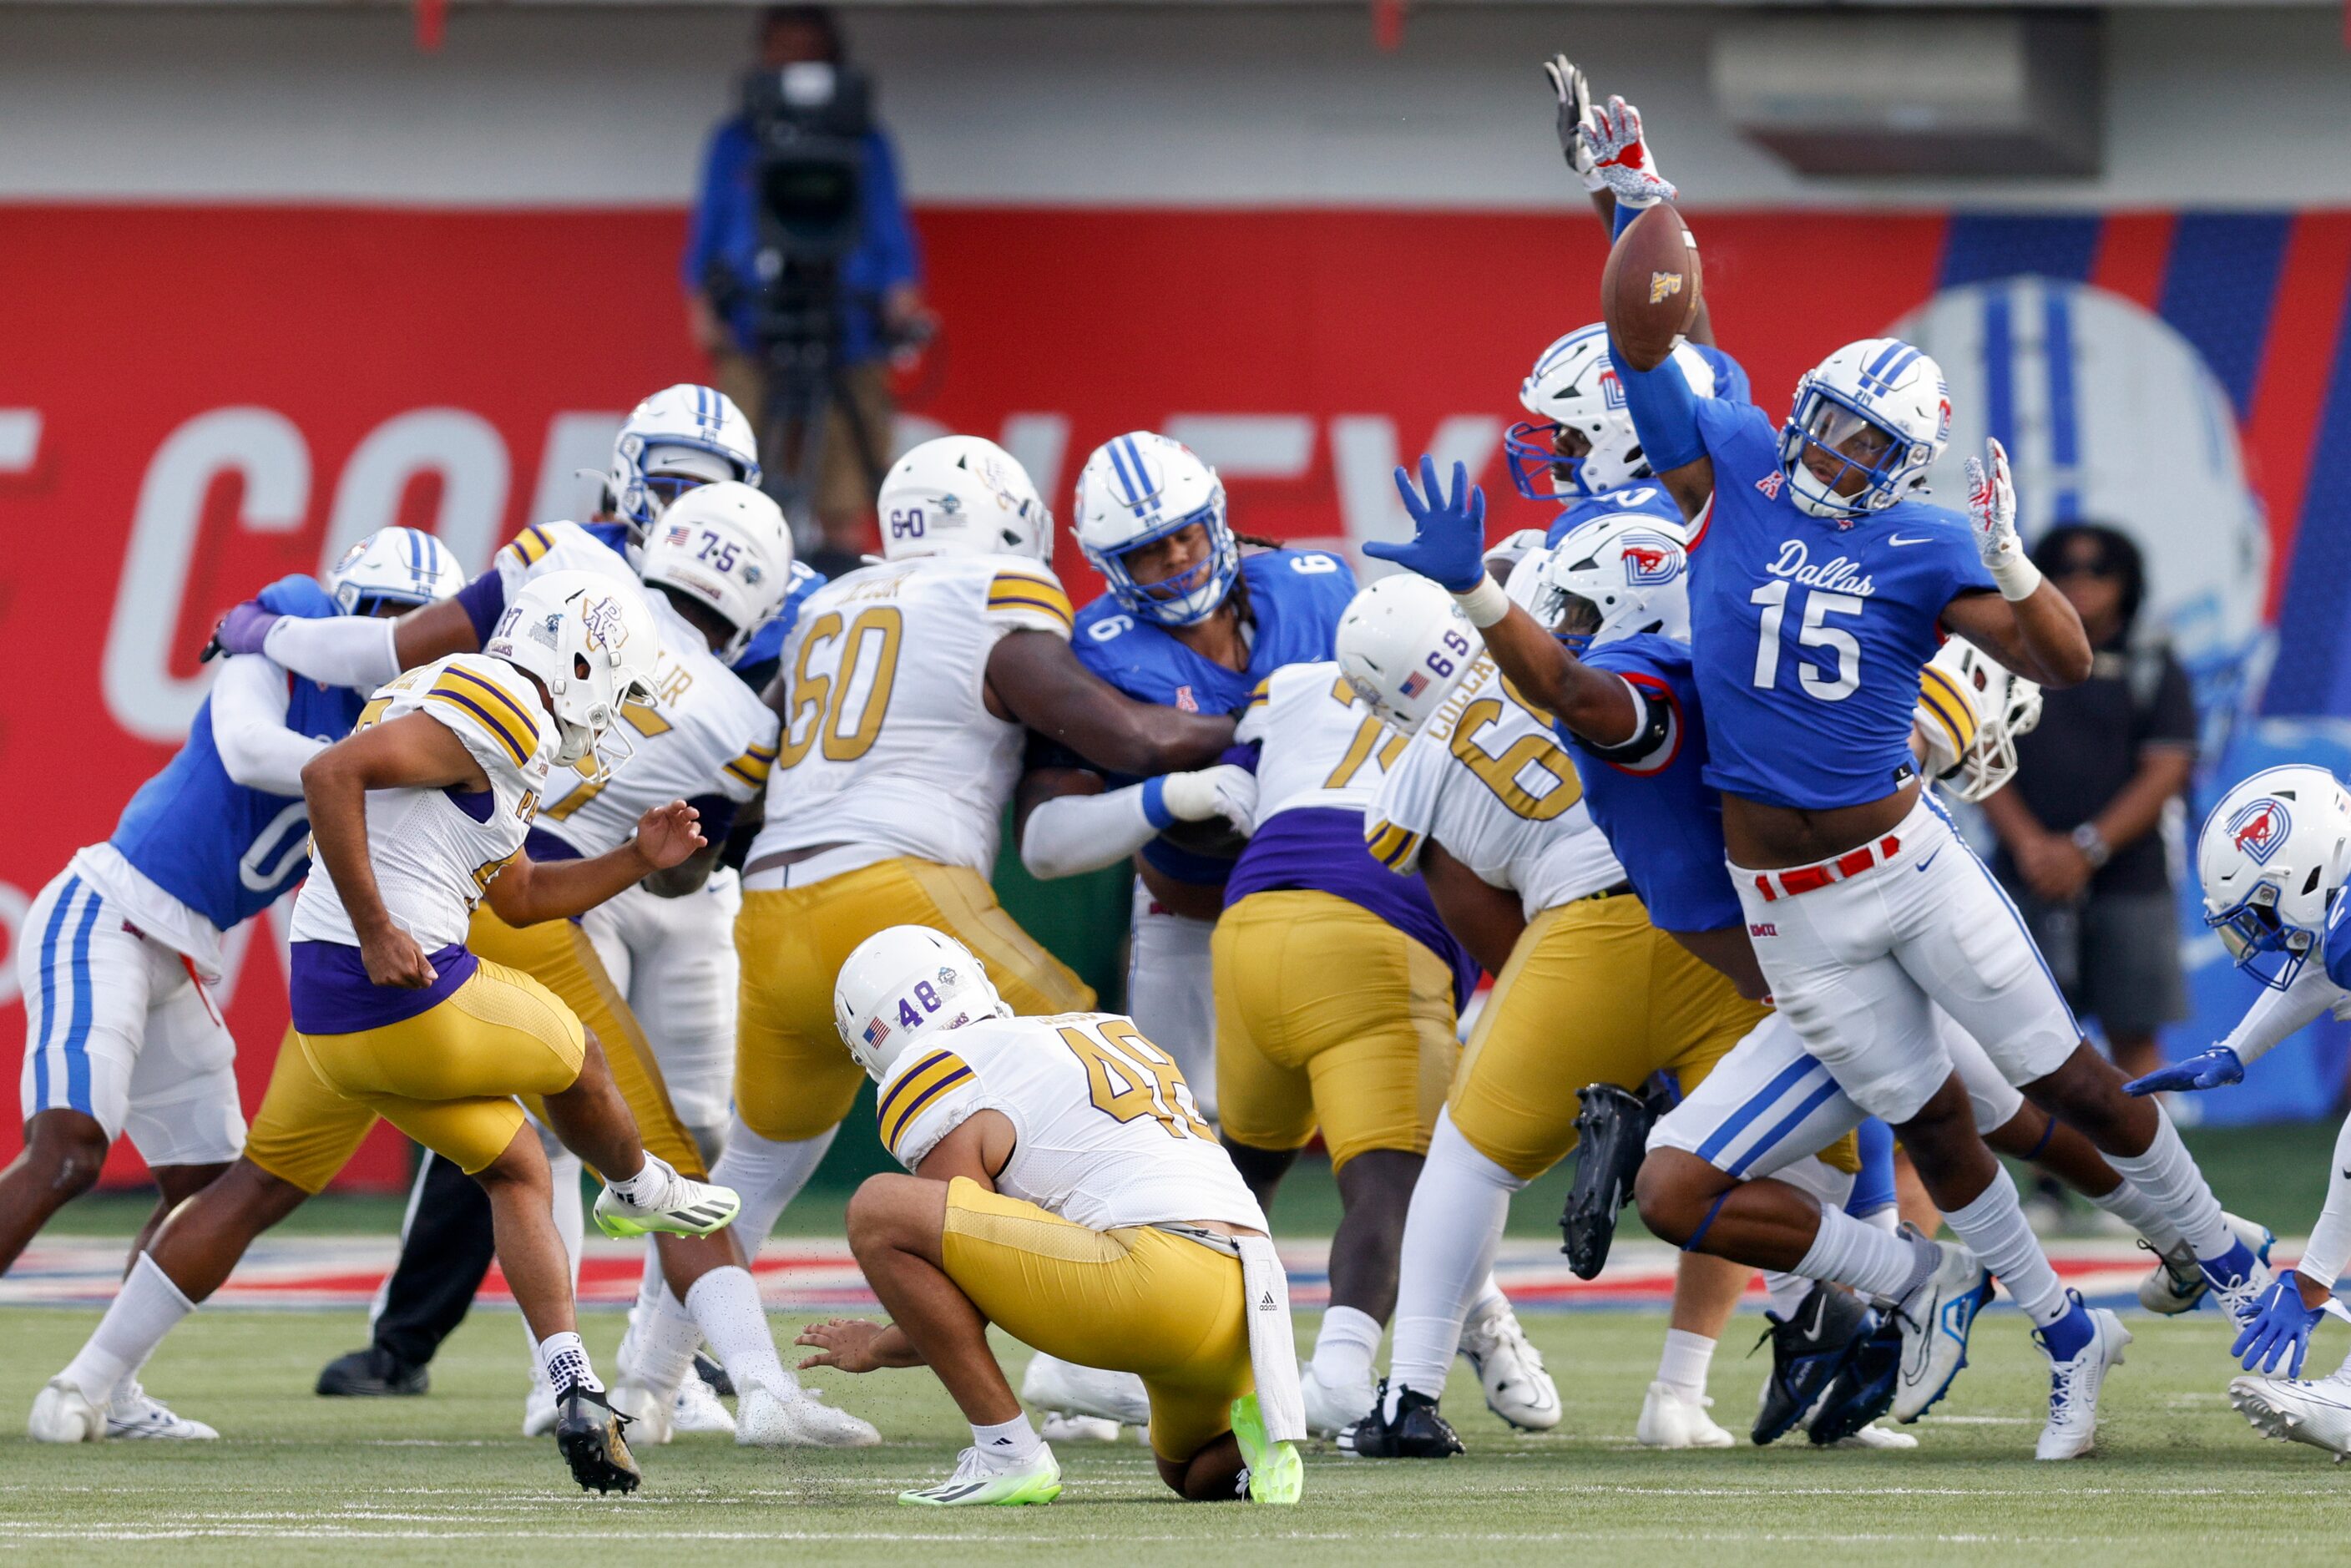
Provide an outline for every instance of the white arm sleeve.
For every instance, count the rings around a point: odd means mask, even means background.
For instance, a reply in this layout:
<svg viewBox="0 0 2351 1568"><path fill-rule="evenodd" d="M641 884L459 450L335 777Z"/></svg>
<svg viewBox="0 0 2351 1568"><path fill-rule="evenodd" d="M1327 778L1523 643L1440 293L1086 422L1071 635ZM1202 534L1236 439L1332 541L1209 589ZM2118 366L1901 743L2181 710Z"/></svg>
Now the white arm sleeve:
<svg viewBox="0 0 2351 1568"><path fill-rule="evenodd" d="M2234 1051L2244 1064L2251 1065L2295 1032L2309 1024L2346 998L2343 990L2333 982L2314 956L2284 990L2265 989L2221 1044Z"/></svg>
<svg viewBox="0 0 2351 1568"><path fill-rule="evenodd" d="M264 653L285 669L310 679L370 694L402 673L394 647L394 620L361 617L305 618L282 616L265 637Z"/></svg>
<svg viewBox="0 0 2351 1568"><path fill-rule="evenodd" d="M2351 1161L2351 1121L2346 1121L2335 1145L2334 1160L2329 1168L2328 1196L2294 1270L2303 1276L2332 1289L2346 1262L2351 1260L2351 1181L2343 1174Z"/></svg>
<svg viewBox="0 0 2351 1568"><path fill-rule="evenodd" d="M225 771L239 785L274 795L301 797L300 768L327 744L285 727L290 700L285 673L265 656L244 655L225 660L209 695L213 740Z"/></svg>
<svg viewBox="0 0 2351 1568"><path fill-rule="evenodd" d="M1100 794L1060 796L1044 801L1029 814L1021 835L1021 862L1030 874L1043 881L1064 877L1113 865L1136 852L1160 831L1146 818L1143 805L1143 784Z"/></svg>

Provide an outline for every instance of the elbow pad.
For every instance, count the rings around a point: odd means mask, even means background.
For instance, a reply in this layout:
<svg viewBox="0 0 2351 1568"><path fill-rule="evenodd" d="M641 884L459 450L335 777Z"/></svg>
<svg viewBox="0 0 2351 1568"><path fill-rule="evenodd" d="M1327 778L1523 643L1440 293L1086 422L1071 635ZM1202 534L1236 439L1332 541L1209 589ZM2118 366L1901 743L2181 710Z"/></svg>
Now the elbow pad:
<svg viewBox="0 0 2351 1568"><path fill-rule="evenodd" d="M1679 365L1670 357L1656 369L1644 371L1630 368L1611 340L1611 353L1626 399L1627 408L1652 472L1659 475L1705 457L1706 449L1698 429L1697 394Z"/></svg>

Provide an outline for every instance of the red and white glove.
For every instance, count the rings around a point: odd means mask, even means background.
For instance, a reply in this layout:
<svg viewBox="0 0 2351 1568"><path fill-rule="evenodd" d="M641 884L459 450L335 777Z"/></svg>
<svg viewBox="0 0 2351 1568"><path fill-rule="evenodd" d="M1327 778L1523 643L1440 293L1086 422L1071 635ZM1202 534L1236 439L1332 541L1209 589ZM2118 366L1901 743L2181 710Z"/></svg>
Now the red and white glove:
<svg viewBox="0 0 2351 1568"><path fill-rule="evenodd" d="M1645 141L1638 110L1613 95L1603 109L1596 110L1581 132L1588 146L1596 173L1613 193L1618 205L1637 210L1677 196L1677 189L1662 176Z"/></svg>
<svg viewBox="0 0 2351 1568"><path fill-rule="evenodd" d="M2008 459L2001 444L1995 439L1988 442L1989 464L1971 456L1964 464L1968 488L1967 508L1981 560L2007 601L2015 601L2030 597L2042 583L2042 574L2026 553L2016 528L2016 501Z"/></svg>

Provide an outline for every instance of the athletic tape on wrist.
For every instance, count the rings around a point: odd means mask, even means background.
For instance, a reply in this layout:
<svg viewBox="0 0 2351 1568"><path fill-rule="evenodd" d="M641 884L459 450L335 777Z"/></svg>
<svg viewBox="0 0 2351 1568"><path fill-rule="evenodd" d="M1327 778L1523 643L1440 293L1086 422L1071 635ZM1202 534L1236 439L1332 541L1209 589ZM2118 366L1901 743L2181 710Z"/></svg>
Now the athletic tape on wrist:
<svg viewBox="0 0 2351 1568"><path fill-rule="evenodd" d="M1472 624L1482 630L1496 624L1508 615L1511 603L1505 591L1490 578L1482 576L1477 585L1468 591L1455 593L1456 601Z"/></svg>

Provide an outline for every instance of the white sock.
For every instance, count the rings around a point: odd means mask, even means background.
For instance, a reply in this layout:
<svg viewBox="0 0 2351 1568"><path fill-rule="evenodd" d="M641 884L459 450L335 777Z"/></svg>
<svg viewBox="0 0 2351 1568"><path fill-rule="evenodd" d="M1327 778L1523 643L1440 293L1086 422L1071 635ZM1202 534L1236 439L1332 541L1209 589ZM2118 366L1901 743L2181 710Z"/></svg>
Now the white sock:
<svg viewBox="0 0 2351 1568"><path fill-rule="evenodd" d="M581 1198L582 1163L577 1155L559 1148L550 1154L549 1163L552 1180L552 1214L558 1233L567 1252L574 1294L576 1298L584 1248L584 1209Z"/></svg>
<svg viewBox="0 0 2351 1568"><path fill-rule="evenodd" d="M832 1143L838 1129L799 1142L774 1142L758 1136L737 1117L732 1120L721 1157L713 1171L712 1181L736 1190L741 1205L733 1228L748 1258L754 1260L783 1209L801 1190Z"/></svg>
<svg viewBox="0 0 2351 1568"><path fill-rule="evenodd" d="M607 1176L606 1186L624 1201L640 1208L652 1208L670 1195L670 1184L676 1179L676 1172L664 1161L647 1152L640 1168L629 1177L617 1179Z"/></svg>
<svg viewBox="0 0 2351 1568"><path fill-rule="evenodd" d="M2068 1314L2071 1303L2021 1208L2016 1188L2005 1167L1997 1167L1993 1180L1977 1198L1959 1208L1946 1211L1946 1222L2002 1284L2037 1326L2045 1327Z"/></svg>
<svg viewBox="0 0 2351 1568"><path fill-rule="evenodd" d="M1767 1291L1769 1312L1783 1322L1792 1321L1798 1308L1813 1287L1814 1281L1802 1274L1788 1271L1764 1270L1762 1277Z"/></svg>
<svg viewBox="0 0 2351 1568"><path fill-rule="evenodd" d="M122 1380L141 1367L169 1332L195 1307L149 1255L142 1251L97 1328L62 1374L95 1403L107 1402Z"/></svg>
<svg viewBox="0 0 2351 1568"><path fill-rule="evenodd" d="M2108 1194L2089 1199L2097 1207L2119 1218L2148 1242L2159 1255L2170 1254L2180 1246L2184 1238L2161 1210L2135 1183L2125 1178Z"/></svg>
<svg viewBox="0 0 2351 1568"><path fill-rule="evenodd" d="M798 1380L781 1363L751 1274L740 1266L727 1265L707 1270L688 1291L684 1304L740 1393L755 1384L779 1398L788 1399L799 1391Z"/></svg>
<svg viewBox="0 0 2351 1568"><path fill-rule="evenodd" d="M1693 1404L1704 1397L1708 1375L1718 1341L1701 1334L1671 1328L1667 1332L1656 1380L1669 1385Z"/></svg>
<svg viewBox="0 0 2351 1568"><path fill-rule="evenodd" d="M1319 1380L1327 1387L1348 1388L1369 1383L1373 1361L1383 1333L1383 1325L1370 1315L1352 1307L1333 1306L1326 1310L1311 1363Z"/></svg>
<svg viewBox="0 0 2351 1568"><path fill-rule="evenodd" d="M591 1391L601 1392L604 1387L597 1378L580 1337L577 1333L566 1331L551 1335L538 1343L538 1349L550 1385L559 1392L575 1384L583 1385Z"/></svg>
<svg viewBox="0 0 2351 1568"><path fill-rule="evenodd" d="M1866 1296L1899 1301L1933 1272L1939 1256L1934 1246L1923 1240L1891 1235L1839 1209L1823 1207L1814 1241L1794 1271L1806 1278L1844 1284Z"/></svg>
<svg viewBox="0 0 2351 1568"><path fill-rule="evenodd" d="M1391 1405L1405 1387L1433 1398L1441 1398L1473 1291L1480 1304L1492 1287L1491 1268L1512 1195L1526 1184L1474 1148L1440 1110L1424 1166L1412 1194L1401 1245L1398 1295L1388 1384Z"/></svg>
<svg viewBox="0 0 2351 1568"><path fill-rule="evenodd" d="M2106 1161L2125 1180L2137 1186L2189 1244L2198 1259L2220 1258L2229 1252L2237 1240L2227 1226L2220 1205L2168 1119L2158 1106L2158 1133L2146 1152L2135 1157L2106 1154Z"/></svg>
<svg viewBox="0 0 2351 1568"><path fill-rule="evenodd" d="M1477 1318L1492 1307L1498 1305L1505 1311L1510 1307L1509 1300L1489 1270L1470 1296L1465 1312L1465 1322Z"/></svg>
<svg viewBox="0 0 2351 1568"><path fill-rule="evenodd" d="M1029 1461L1043 1448L1042 1443L1025 1413L1009 1421L993 1426L971 1425L974 1445L983 1458L998 1468L1010 1469Z"/></svg>
<svg viewBox="0 0 2351 1568"><path fill-rule="evenodd" d="M687 1375L705 1333L700 1322L663 1285L652 1306L633 1309L618 1362L622 1374L644 1385L656 1398L673 1398Z"/></svg>

